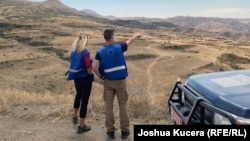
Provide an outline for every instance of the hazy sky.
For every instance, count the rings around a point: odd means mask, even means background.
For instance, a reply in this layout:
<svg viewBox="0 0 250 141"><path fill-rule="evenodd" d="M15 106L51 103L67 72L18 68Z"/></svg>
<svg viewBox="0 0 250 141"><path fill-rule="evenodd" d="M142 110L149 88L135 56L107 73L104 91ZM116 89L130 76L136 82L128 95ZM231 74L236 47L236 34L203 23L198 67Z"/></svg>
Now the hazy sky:
<svg viewBox="0 0 250 141"><path fill-rule="evenodd" d="M60 0L61 2L70 7L77 9L77 10L90 9L100 14L105 16L110 15L121 17L146 17L165 18L177 16L191 16L198 17L196 16L209 17L236 18L250 18L250 0ZM31 0L34 1L45 1L43 0Z"/></svg>

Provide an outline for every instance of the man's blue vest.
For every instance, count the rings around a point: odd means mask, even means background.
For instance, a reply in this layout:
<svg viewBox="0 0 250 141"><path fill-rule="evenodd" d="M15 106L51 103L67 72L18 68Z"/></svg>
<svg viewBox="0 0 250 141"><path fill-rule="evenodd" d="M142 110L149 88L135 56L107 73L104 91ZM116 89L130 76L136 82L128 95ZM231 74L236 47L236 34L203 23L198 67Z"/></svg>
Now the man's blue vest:
<svg viewBox="0 0 250 141"><path fill-rule="evenodd" d="M88 71L87 73L85 62L84 60L85 54L86 56L89 52L86 48L84 51L80 52L72 51L71 54L71 60L69 70L68 76L68 80L72 80L76 78L80 78L85 77L88 75Z"/></svg>
<svg viewBox="0 0 250 141"><path fill-rule="evenodd" d="M109 44L111 45L106 45L99 49L98 52L100 59L99 70L100 72L106 79L111 80L117 79L124 78L128 76L126 63L125 60L122 49L120 44Z"/></svg>

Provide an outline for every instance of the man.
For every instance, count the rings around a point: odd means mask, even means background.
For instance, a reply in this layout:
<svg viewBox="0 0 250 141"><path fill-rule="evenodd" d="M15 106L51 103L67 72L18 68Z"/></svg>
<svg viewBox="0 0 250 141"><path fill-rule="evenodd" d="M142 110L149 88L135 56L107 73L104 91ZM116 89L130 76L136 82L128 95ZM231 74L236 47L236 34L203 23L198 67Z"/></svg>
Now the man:
<svg viewBox="0 0 250 141"><path fill-rule="evenodd" d="M129 124L129 117L127 111L128 94L126 88L126 78L128 75L126 63L125 58L123 53L127 50L128 46L132 44L136 39L142 37L139 33L133 36L123 43L118 44L114 43L114 31L110 29L106 29L103 34L106 41L106 44L100 48L98 50L96 54L94 63L93 64L93 70L96 75L100 78L104 80L104 90L105 112L105 125L107 129L107 136L111 139L115 139L115 129L114 125L115 121L113 113L113 105L115 96L117 97L119 106L121 137L122 139L126 139L130 133Z"/></svg>

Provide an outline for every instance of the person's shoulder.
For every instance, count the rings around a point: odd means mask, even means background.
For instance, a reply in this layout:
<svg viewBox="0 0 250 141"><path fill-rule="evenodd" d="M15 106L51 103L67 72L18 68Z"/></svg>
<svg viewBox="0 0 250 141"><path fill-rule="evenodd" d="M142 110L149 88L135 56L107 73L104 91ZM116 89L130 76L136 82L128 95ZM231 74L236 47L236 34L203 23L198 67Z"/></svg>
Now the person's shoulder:
<svg viewBox="0 0 250 141"><path fill-rule="evenodd" d="M101 45L101 47L100 45L98 49L101 49L105 47L105 45Z"/></svg>
<svg viewBox="0 0 250 141"><path fill-rule="evenodd" d="M103 46L102 46L97 49L97 50L101 50L105 47Z"/></svg>
<svg viewBox="0 0 250 141"><path fill-rule="evenodd" d="M98 48L97 51L98 52L102 51L104 48L104 46L102 46Z"/></svg>
<svg viewBox="0 0 250 141"><path fill-rule="evenodd" d="M122 48L126 48L128 46L126 42L122 42L124 43L120 43L120 45Z"/></svg>
<svg viewBox="0 0 250 141"><path fill-rule="evenodd" d="M82 52L86 53L90 53L90 51L89 50L85 48Z"/></svg>
<svg viewBox="0 0 250 141"><path fill-rule="evenodd" d="M124 45L123 41L122 43L114 43L113 46L118 47L122 47Z"/></svg>
<svg viewBox="0 0 250 141"><path fill-rule="evenodd" d="M125 42L120 43L121 46L127 46L127 43Z"/></svg>

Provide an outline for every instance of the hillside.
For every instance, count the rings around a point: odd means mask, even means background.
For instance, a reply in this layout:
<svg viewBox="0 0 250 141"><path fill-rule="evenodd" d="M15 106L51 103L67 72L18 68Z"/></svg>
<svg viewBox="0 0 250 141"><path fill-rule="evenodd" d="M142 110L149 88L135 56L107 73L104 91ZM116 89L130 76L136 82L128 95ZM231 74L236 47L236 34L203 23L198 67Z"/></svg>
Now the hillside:
<svg viewBox="0 0 250 141"><path fill-rule="evenodd" d="M205 36L210 37L225 38L236 41L241 42L245 42L249 41L250 35L250 19L235 19L223 18L203 17L199 17L179 16L170 18L162 19L158 18L136 17L121 17L123 18L112 16L103 16L91 10L86 9L86 13L92 16L97 17L107 18L124 25L129 25L133 27L137 27L130 23L132 23L132 22L140 26L138 26L139 28L143 27L139 25L146 25L142 28L146 29L150 28L151 29L167 28L174 32L176 31L188 36L200 36L198 37Z"/></svg>
<svg viewBox="0 0 250 141"><path fill-rule="evenodd" d="M24 0L2 0L1 5L4 9L2 10L5 10L4 16L5 14L7 19L12 17L13 14L9 12L19 11L21 11L14 14L16 17L19 16L21 17L19 18L32 17L32 15L34 19L36 16L38 20L39 18L39 16L43 16L64 15L85 15L78 12L78 11L74 9L64 5L64 4L57 0L49 0L42 2L32 2Z"/></svg>
<svg viewBox="0 0 250 141"><path fill-rule="evenodd" d="M123 42L136 33L141 33L142 37L129 47L125 54L129 75L127 82L129 97L129 113L131 120L131 128L136 124L171 124L168 114L168 110L166 101L169 93L178 77L184 81L192 74L206 73L220 71L243 69L250 69L250 45L246 37L249 33L241 33L240 29L248 28L239 24L234 24L240 32L230 31L223 31L219 28L214 30L203 22L192 24L183 24L165 19L151 19L147 18L133 19L115 19L111 20L104 17L96 17L85 12L76 10L64 5L59 0L50 0L43 2L30 2L23 0L2 0L0 4L0 116L0 139L9 140L41 141L46 140L75 140L96 139L105 140L104 115L103 89L102 80L96 78L94 82L88 110L88 123L93 126L93 131L88 134L79 135L75 134L76 126L71 125L72 103L75 93L73 82L67 81L64 75L68 68L71 45L80 32L88 35L89 39L87 47L90 51L93 59L98 48L104 45L103 30L107 28L115 28L115 42ZM115 117L118 121L119 113L116 100ZM240 20L247 25L248 20ZM132 140L132 136L127 140Z"/></svg>
<svg viewBox="0 0 250 141"><path fill-rule="evenodd" d="M179 16L179 17L168 18L167 21L171 22L178 25L183 26L192 27L207 30L217 32L223 32L228 31L228 32L232 31L236 32L241 32L250 33L250 19L238 19L220 18L216 18L198 17L183 17Z"/></svg>
<svg viewBox="0 0 250 141"><path fill-rule="evenodd" d="M0 58L1 85L2 89L9 88L14 88L22 91L43 93L47 91L55 93L67 93L74 94L74 89L71 82L65 81L64 74L68 66L68 59L71 43L80 32L88 34L90 38L89 47L93 57L97 48L103 44L102 30L106 28L115 28L117 32L116 37L117 42L123 41L137 32L141 32L145 37L138 41L127 55L129 61L128 65L131 66L132 76L131 84L136 87L133 91L143 94L150 93L145 86L155 85L158 89L156 93L164 93L163 89L171 86L171 84L165 84L166 79L162 79L157 83L153 83L158 75L165 74L167 68L174 80L175 75L187 76L196 70L195 65L214 64L220 62L206 54L206 49L201 47L206 46L217 52L215 56L220 56L223 52L228 53L230 47L240 47L244 48L240 52L236 48L232 48L237 51L238 56L249 57L244 50L249 46L247 42L235 42L236 39L244 39L243 33L223 32L218 32L210 31L205 28L201 29L195 27L204 22L200 21L195 24L188 24L191 20L187 20L186 26L179 26L180 23L173 24L159 19L142 18L140 21L136 20L111 20L92 16L82 11L78 11L67 6L56 0L50 0L43 2L30 2L23 0L4 0L0 4L0 19L1 17L0 28L0 50L3 54ZM176 55L181 57L186 56L191 56L201 61L200 64L196 64L188 71L173 75L169 68L164 63L169 64L163 59ZM160 73L153 70L144 71L151 68L147 64L153 63L154 64L161 64L162 69ZM223 61L220 69L230 69L230 64L230 63ZM233 62L231 66L241 68L248 67L237 62ZM143 74L150 74L154 75L154 79L150 77L146 79ZM141 79L150 80L148 84L140 83ZM208 56L210 59L203 61L204 56ZM189 48L185 49L186 46L193 46L197 48ZM248 24L248 19L243 21ZM218 20L222 22L223 18ZM153 62L158 60L160 62ZM134 60L140 60L139 62Z"/></svg>
<svg viewBox="0 0 250 141"><path fill-rule="evenodd" d="M77 10L64 5L64 4L57 0L50 0L43 2L30 2L23 0L19 1L15 0L4 0L2 4L7 5L2 9L6 12L2 13L7 16L3 20L3 22L9 19L15 20L15 18L29 19L40 20L44 20L48 19L43 16L50 17L54 17L59 15L70 16L75 16L107 25L119 26L123 26L132 28L147 29L161 30L176 31L183 33L188 36L205 36L210 37L225 38L239 42L245 42L249 41L250 31L250 19L231 19L217 18L195 17L176 17L164 19L158 19L142 17L122 18L111 16L104 16L89 9L85 9L81 11L77 11ZM26 11L24 12L20 12L13 17L8 11L13 11L11 10L7 10L9 5L14 3L19 7L10 7L15 11ZM23 14L27 12L29 14ZM54 22L53 20L48 22ZM200 32L202 29L202 33Z"/></svg>

